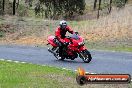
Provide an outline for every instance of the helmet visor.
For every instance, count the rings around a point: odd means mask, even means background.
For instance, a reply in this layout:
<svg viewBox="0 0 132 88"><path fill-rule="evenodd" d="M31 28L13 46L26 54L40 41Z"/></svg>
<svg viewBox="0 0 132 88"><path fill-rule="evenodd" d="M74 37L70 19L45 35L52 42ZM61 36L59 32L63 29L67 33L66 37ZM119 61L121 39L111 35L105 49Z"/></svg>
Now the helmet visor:
<svg viewBox="0 0 132 88"><path fill-rule="evenodd" d="M67 26L68 25L64 23L63 25L62 23L62 29L65 29Z"/></svg>

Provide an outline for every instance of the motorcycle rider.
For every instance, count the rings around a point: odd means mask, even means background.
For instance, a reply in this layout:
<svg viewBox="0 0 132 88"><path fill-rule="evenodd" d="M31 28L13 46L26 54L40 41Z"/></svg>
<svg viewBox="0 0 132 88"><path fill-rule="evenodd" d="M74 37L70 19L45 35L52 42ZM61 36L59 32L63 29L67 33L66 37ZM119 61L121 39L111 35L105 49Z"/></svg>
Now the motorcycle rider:
<svg viewBox="0 0 132 88"><path fill-rule="evenodd" d="M60 43L59 48L60 48L59 51L59 56L63 55L62 54L62 50L64 46L64 45L68 45L70 43L65 42L65 40L66 36L65 36L67 31L72 34L75 32L68 26L66 21L64 20L62 20L61 22L60 20L59 27L56 29L55 34L56 37ZM61 60L61 57L60 58Z"/></svg>

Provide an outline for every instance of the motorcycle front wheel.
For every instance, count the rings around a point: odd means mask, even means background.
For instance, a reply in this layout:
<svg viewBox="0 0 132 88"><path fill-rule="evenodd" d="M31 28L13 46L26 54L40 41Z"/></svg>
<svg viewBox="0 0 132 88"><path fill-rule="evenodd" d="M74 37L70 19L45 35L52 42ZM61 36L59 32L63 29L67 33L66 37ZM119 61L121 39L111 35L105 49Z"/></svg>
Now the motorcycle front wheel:
<svg viewBox="0 0 132 88"><path fill-rule="evenodd" d="M92 59L92 57L89 51L87 50L85 50L80 53L80 58L82 58L82 59L85 63L89 63Z"/></svg>

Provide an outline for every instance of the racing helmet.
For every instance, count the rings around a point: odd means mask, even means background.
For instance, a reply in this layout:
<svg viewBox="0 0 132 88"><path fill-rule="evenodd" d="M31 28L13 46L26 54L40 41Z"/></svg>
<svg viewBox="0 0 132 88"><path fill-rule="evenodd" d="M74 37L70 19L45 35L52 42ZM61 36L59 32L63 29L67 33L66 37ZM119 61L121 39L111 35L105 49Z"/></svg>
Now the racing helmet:
<svg viewBox="0 0 132 88"><path fill-rule="evenodd" d="M60 21L60 25L59 23L61 29L66 29L67 25L67 22L64 20Z"/></svg>

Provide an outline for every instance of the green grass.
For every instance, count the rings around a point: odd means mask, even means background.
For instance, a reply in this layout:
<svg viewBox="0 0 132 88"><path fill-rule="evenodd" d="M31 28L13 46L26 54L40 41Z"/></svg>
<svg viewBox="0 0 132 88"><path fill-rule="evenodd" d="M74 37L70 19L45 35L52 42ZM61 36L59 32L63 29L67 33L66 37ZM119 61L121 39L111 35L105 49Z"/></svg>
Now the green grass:
<svg viewBox="0 0 132 88"><path fill-rule="evenodd" d="M132 47L128 46L120 45L117 44L117 45L110 46L110 45L98 43L96 42L97 43L91 42L86 42L86 46L90 49L103 50L115 51L119 51L123 52L121 51L126 52L132 52Z"/></svg>
<svg viewBox="0 0 132 88"><path fill-rule="evenodd" d="M51 67L47 66L43 66L39 65L24 63L25 64L12 62L4 61L0 61L0 88L105 88L131 88L132 86L131 84L99 84L101 85L95 84L89 84L82 86L80 86L77 84L75 79L76 73L72 72L73 71L64 70L60 68Z"/></svg>
<svg viewBox="0 0 132 88"><path fill-rule="evenodd" d="M0 61L0 88L54 88L52 87L57 88L62 88L64 86L68 86L72 87L75 86L71 84L74 82L70 81L75 79L75 73L71 71L63 70L59 68L51 67L47 66L43 66L31 64L26 64L10 62L4 61Z"/></svg>
<svg viewBox="0 0 132 88"><path fill-rule="evenodd" d="M113 47L106 47L106 50L119 51L121 51L132 52L132 47L120 46L117 46Z"/></svg>

